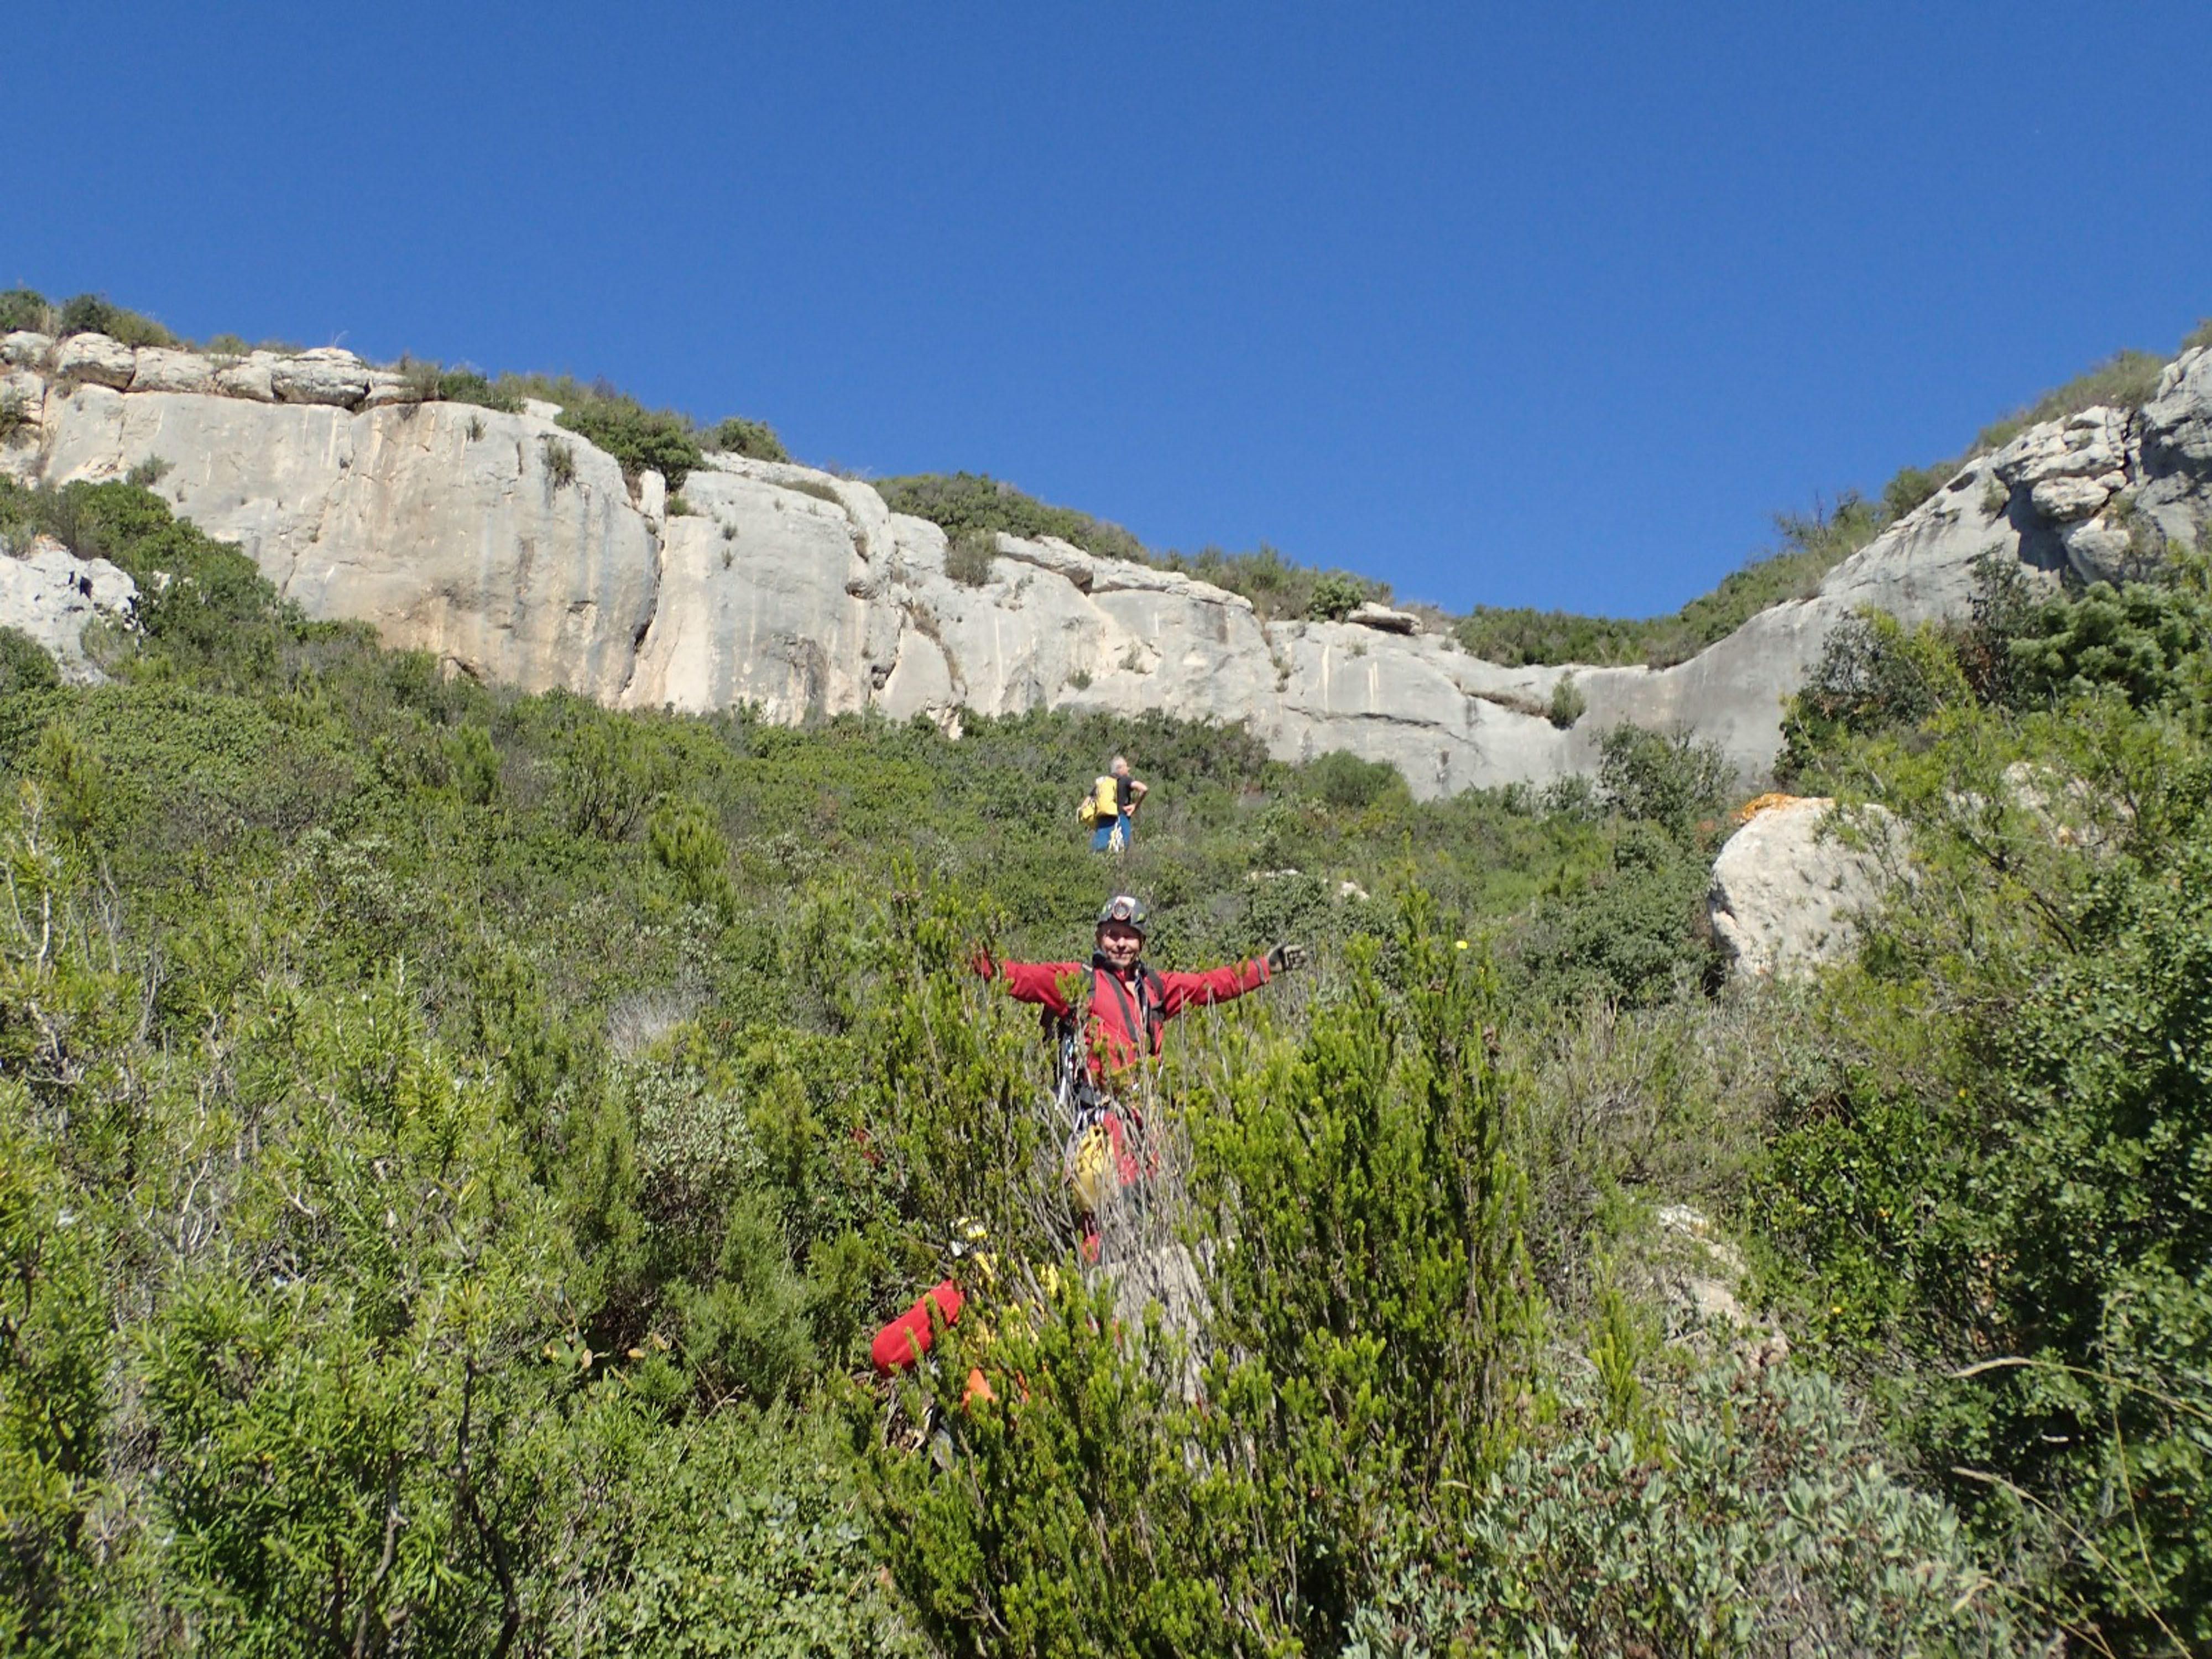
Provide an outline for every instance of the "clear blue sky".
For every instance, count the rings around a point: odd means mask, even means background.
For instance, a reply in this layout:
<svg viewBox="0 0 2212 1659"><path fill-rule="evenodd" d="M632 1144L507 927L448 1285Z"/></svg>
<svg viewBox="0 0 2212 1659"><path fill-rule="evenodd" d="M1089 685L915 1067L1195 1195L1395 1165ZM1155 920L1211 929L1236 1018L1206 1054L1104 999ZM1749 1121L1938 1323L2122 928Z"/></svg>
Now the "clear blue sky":
<svg viewBox="0 0 2212 1659"><path fill-rule="evenodd" d="M10 189L0 226L0 278L59 296L94 289L199 338L220 331L608 378L653 404L769 419L801 459L884 472L969 469L1122 522L1154 546L1255 546L1390 580L1402 597L1644 614L1672 609L1771 542L1770 515L1959 451L1981 425L2124 345L2166 352L2212 307L2212 9L2202 0L1942 3L1269 3L688 5L13 3L9 19Z"/></svg>

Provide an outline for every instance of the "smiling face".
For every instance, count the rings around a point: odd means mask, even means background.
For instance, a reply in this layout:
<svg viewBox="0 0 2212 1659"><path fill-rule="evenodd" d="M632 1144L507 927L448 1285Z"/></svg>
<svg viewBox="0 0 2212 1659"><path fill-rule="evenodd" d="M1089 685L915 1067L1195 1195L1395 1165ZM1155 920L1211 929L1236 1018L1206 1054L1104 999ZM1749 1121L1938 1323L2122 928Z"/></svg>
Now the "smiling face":
<svg viewBox="0 0 2212 1659"><path fill-rule="evenodd" d="M1125 970L1133 964L1141 954L1145 935L1126 922L1110 921L1098 925L1096 936L1097 949L1116 970Z"/></svg>

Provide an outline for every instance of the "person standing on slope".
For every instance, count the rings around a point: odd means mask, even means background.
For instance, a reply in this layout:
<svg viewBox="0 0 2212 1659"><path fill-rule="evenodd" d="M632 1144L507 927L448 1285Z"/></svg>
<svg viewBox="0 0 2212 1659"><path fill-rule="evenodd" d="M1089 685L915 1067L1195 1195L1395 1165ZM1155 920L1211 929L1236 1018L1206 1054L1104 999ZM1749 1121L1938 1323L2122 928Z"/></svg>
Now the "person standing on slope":
<svg viewBox="0 0 2212 1659"><path fill-rule="evenodd" d="M1098 1213L1120 1188L1144 1178L1143 1119L1128 1088L1133 1070L1161 1053L1164 1023L1188 1007L1231 1000L1305 963L1305 946L1279 943L1264 956L1200 972L1157 972L1140 961L1147 923L1144 905L1132 896L1118 894L1098 913L1091 963L1002 962L979 948L973 966L986 979L1003 979L1012 997L1042 1007L1055 1037L1056 1097L1072 1130L1067 1146L1067 1173L1085 1255L1095 1261L1099 1252ZM957 1272L939 1282L876 1334L869 1352L878 1372L887 1376L917 1364L933 1347L933 1322L957 1322L976 1285L963 1286ZM969 1396L991 1395L980 1373L971 1373Z"/></svg>
<svg viewBox="0 0 2212 1659"><path fill-rule="evenodd" d="M1125 893L1111 898L1097 915L1091 963L1002 963L979 952L976 969L987 978L1002 978L1011 996L1042 1006L1056 1033L1056 1095L1071 1123L1069 1163L1077 1208L1091 1218L1113 1189L1139 1178L1141 1170L1136 1143L1142 1132L1142 1117L1128 1086L1136 1066L1162 1053L1164 1023L1188 1007L1231 1000L1304 963L1304 946L1279 943L1262 957L1198 972L1158 972L1142 963L1147 917L1141 902Z"/></svg>
<svg viewBox="0 0 2212 1659"><path fill-rule="evenodd" d="M1094 851L1125 852L1133 841L1133 818L1149 786L1133 777L1126 756L1114 756L1109 773L1096 778L1084 806L1084 819L1093 827L1091 847Z"/></svg>

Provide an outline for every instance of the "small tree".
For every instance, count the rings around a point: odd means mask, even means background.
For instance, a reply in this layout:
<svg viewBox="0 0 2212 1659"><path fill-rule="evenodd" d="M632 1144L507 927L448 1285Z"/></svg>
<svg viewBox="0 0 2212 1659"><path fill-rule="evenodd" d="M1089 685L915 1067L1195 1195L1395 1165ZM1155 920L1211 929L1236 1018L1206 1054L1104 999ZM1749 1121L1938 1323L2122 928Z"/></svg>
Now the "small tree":
<svg viewBox="0 0 2212 1659"><path fill-rule="evenodd" d="M1334 571L1322 575L1315 583L1307 609L1308 615L1315 619L1340 621L1368 599L1364 585L1356 578Z"/></svg>
<svg viewBox="0 0 2212 1659"><path fill-rule="evenodd" d="M787 462L792 458L777 434L769 423L733 416L721 421L701 436L701 446L708 452L724 453L765 461Z"/></svg>

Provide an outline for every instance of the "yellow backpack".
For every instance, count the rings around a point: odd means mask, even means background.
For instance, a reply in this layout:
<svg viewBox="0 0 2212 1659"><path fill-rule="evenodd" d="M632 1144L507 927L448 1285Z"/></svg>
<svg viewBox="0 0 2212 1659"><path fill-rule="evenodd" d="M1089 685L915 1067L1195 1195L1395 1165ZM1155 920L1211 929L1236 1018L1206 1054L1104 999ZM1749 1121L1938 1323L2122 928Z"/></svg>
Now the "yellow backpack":
<svg viewBox="0 0 2212 1659"><path fill-rule="evenodd" d="M1079 820L1085 827L1093 827L1102 823L1110 823L1119 816L1117 781L1110 775L1103 775L1095 779L1091 792L1086 795L1079 809Z"/></svg>

